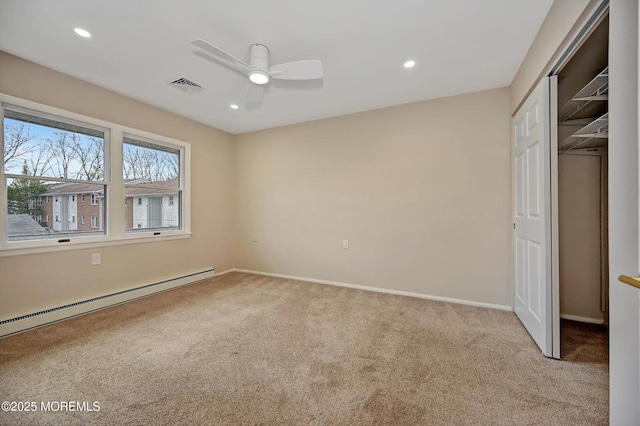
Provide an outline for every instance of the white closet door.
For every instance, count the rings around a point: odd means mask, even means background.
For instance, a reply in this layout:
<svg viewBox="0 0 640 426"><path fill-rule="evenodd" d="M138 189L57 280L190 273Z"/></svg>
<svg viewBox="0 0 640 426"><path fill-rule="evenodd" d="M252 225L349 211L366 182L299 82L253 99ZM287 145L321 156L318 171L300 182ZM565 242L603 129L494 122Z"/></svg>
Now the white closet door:
<svg viewBox="0 0 640 426"><path fill-rule="evenodd" d="M515 312L542 351L545 356L552 356L553 341L551 260L550 151L550 78L545 78L536 88L513 118L512 127L515 133L512 138L512 165L514 173L514 307Z"/></svg>

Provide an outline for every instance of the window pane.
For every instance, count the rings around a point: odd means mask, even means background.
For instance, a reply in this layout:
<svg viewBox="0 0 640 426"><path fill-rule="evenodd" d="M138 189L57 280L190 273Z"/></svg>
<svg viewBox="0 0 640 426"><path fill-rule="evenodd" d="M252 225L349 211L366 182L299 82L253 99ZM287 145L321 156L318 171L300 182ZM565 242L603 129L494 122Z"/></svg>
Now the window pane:
<svg viewBox="0 0 640 426"><path fill-rule="evenodd" d="M51 118L46 118L6 109L3 122L4 130L4 171L8 174L19 174L42 177L94 181L103 181L105 176L104 169L104 158L105 132L76 124L72 124Z"/></svg>
<svg viewBox="0 0 640 426"><path fill-rule="evenodd" d="M179 179L180 169L180 151L177 149L151 143L146 141L137 140L125 135L123 147L123 176L125 180L144 180L148 182L163 181Z"/></svg>
<svg viewBox="0 0 640 426"><path fill-rule="evenodd" d="M19 178L7 178L7 227L8 241L13 241L55 238L83 235L104 235L104 201L105 185L47 181L31 177ZM83 203L81 195L95 195L98 201L95 206L88 203ZM87 216L96 216L96 226L89 226L83 219Z"/></svg>
<svg viewBox="0 0 640 426"><path fill-rule="evenodd" d="M180 158L180 150L151 142L136 139L130 136L125 136L123 148L123 175L125 182L125 200L124 204L126 229L128 232L145 231L152 229L181 229L181 217Z"/></svg>
<svg viewBox="0 0 640 426"><path fill-rule="evenodd" d="M144 230L164 228L173 229L180 229L180 204L175 201L173 205L169 203L169 197L172 196L177 200L179 196L179 191L175 188L169 188L165 189L158 187L146 186L143 184L132 186L127 186L127 193L143 194L139 197L134 197L140 202L133 202L131 197L127 197L125 209L126 231L139 230Z"/></svg>

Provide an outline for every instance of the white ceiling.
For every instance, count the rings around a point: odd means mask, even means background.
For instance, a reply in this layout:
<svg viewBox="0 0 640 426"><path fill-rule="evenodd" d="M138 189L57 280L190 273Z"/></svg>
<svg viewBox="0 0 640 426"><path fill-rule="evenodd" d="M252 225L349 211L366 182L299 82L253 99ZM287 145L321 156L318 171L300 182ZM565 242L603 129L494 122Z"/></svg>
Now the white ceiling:
<svg viewBox="0 0 640 426"><path fill-rule="evenodd" d="M0 49L67 74L234 134L395 105L506 86L510 84L554 0L229 0L0 0ZM247 61L250 44L259 43L269 47L271 64L307 59L321 59L325 75L322 81L292 82L272 80L259 107L246 106L243 101L248 81L244 75L218 59L204 55L189 42L200 37ZM205 87L205 91L189 95L165 83L184 76ZM93 33L92 39L82 39L72 31L77 25ZM402 65L410 57L418 63L413 69L405 70ZM240 104L238 111L229 109L231 102Z"/></svg>

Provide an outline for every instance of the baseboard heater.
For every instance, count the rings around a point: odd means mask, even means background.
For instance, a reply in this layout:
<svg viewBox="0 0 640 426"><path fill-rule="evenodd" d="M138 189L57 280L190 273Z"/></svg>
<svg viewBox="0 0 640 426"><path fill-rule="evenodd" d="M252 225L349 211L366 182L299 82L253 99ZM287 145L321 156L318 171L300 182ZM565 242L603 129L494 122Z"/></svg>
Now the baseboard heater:
<svg viewBox="0 0 640 426"><path fill-rule="evenodd" d="M5 337L32 329L103 309L135 300L180 287L192 284L206 279L213 278L216 271L212 268L198 272L142 286L60 306L0 321L0 338Z"/></svg>

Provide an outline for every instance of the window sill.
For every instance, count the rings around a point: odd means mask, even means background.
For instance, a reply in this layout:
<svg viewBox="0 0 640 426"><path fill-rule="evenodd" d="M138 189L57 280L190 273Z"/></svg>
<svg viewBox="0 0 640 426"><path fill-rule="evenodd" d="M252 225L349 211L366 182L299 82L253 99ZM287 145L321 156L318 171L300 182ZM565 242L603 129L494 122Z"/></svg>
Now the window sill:
<svg viewBox="0 0 640 426"><path fill-rule="evenodd" d="M5 257L65 251L88 249L115 246L119 246L152 242L178 240L191 238L191 232L172 232L168 231L159 235L155 235L151 232L134 235L127 235L117 238L101 237L97 238L87 237L71 237L69 242L53 245L53 241L46 241L47 245L35 246L32 245L28 246L19 242L15 243L7 243L4 247L0 248L0 258Z"/></svg>

